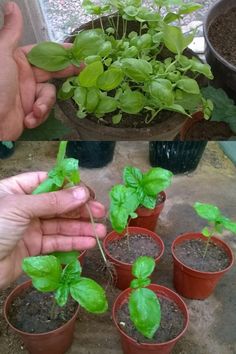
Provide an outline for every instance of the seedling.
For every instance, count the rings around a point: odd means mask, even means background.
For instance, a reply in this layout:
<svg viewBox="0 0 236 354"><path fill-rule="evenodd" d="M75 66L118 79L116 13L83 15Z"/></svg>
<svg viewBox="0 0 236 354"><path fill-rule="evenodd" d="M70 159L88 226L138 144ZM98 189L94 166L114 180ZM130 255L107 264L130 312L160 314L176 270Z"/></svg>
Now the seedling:
<svg viewBox="0 0 236 354"><path fill-rule="evenodd" d="M135 218L138 216L135 212L138 207L143 206L150 209L155 209L158 194L170 186L173 174L169 171L161 168L152 168L147 172L143 174L140 169L130 166L124 167L123 176L124 184L115 185L110 192L110 210L109 215L112 226L118 233L122 233L127 226L130 218Z"/></svg>
<svg viewBox="0 0 236 354"><path fill-rule="evenodd" d="M94 28L94 21L92 29L80 31L76 36L72 48L65 48L56 43L50 42L41 43L33 48L28 56L30 63L47 71L57 71L67 68L71 63L79 67L82 62L87 65L80 75L66 79L57 96L62 100L73 99L78 108L78 118L82 119L89 115L93 115L100 120L105 119L107 114L111 114L114 125L119 124L126 114L133 115L141 114L145 116L145 121L148 125L162 110L173 111L188 116L197 111L202 110L206 119L210 118L213 107L212 102L204 97L201 93L196 78L201 74L209 79L213 78L210 66L201 62L195 57L189 58L184 55L185 50L194 38L195 32L186 35L182 33L181 26L172 25L174 21L181 21L185 15L194 12L202 6L193 2L187 3L181 0L154 0L147 6L140 0L125 1L121 0L109 0L100 4L95 3L90 0L84 0L83 5L88 14L92 16L100 16L100 28ZM137 30L129 32L128 26L131 21L137 23ZM105 22L101 16L105 13L110 13Z"/></svg>
<svg viewBox="0 0 236 354"><path fill-rule="evenodd" d="M23 261L23 269L26 274L31 277L33 286L39 291L44 293L49 292L54 292L54 304L51 310L51 319L55 319L55 308L56 304L61 307L65 306L70 295L80 306L84 308L89 312L98 314L104 312L108 309L108 305L105 293L102 287L95 282L94 280L87 278L81 276L82 268L76 254L71 254L69 259L62 258L62 254L58 254L58 256L53 255L32 257L26 258ZM63 268L62 264L66 264L67 265Z"/></svg>
<svg viewBox="0 0 236 354"><path fill-rule="evenodd" d="M133 289L129 297L128 303L130 318L134 325L137 330L146 337L150 339L154 336L160 325L161 317L161 312L160 303L156 294L151 290L146 287L151 284L150 276L153 272L155 267L155 262L153 258L145 256L140 256L142 257L137 258L132 267L132 273L135 278L131 281L130 288Z"/></svg>
<svg viewBox="0 0 236 354"><path fill-rule="evenodd" d="M236 222L234 222L228 218L222 215L222 214L218 207L215 206L211 204L206 204L198 202L197 201L194 205L195 210L199 216L205 219L209 222L209 226L203 228L202 233L207 239L205 250L203 255L203 259L204 259L207 253L208 248L211 241L211 237L216 234L222 234L224 230L225 229L231 231L231 232L236 234Z"/></svg>

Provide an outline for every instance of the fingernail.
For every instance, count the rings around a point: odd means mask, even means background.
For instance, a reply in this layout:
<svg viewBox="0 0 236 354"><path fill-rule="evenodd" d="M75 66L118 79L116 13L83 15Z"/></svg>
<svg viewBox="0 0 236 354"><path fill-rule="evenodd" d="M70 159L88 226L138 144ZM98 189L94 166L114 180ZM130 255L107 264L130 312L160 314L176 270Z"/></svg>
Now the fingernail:
<svg viewBox="0 0 236 354"><path fill-rule="evenodd" d="M40 104L42 105L38 105L37 108L39 109L40 113L40 118L45 116L45 115L48 111L48 107L44 104Z"/></svg>
<svg viewBox="0 0 236 354"><path fill-rule="evenodd" d="M73 191L73 197L76 199L81 200L85 200L87 198L88 200L88 191L87 193L86 189L79 187L78 188L74 188Z"/></svg>
<svg viewBox="0 0 236 354"><path fill-rule="evenodd" d="M12 2L7 2L6 4L5 2L4 9L4 14L6 15L10 15L12 12L14 8L14 3Z"/></svg>

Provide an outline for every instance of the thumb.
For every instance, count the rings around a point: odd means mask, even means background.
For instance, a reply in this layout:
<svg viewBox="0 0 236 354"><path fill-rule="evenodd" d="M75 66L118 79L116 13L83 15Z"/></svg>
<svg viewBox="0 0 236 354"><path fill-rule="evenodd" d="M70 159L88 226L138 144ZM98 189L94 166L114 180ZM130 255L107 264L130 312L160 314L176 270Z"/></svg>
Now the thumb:
<svg viewBox="0 0 236 354"><path fill-rule="evenodd" d="M17 47L23 31L23 20L21 12L17 4L11 1L12 2L7 2L4 6L4 25L2 29L0 31L0 36L1 50L3 49L12 51L13 50Z"/></svg>
<svg viewBox="0 0 236 354"><path fill-rule="evenodd" d="M17 214L24 218L28 219L39 218L48 218L62 215L63 214L74 210L84 205L90 198L90 194L88 189L83 186L77 187L60 191L36 195L19 195L12 197L12 205L15 210L19 207L20 211L18 210Z"/></svg>

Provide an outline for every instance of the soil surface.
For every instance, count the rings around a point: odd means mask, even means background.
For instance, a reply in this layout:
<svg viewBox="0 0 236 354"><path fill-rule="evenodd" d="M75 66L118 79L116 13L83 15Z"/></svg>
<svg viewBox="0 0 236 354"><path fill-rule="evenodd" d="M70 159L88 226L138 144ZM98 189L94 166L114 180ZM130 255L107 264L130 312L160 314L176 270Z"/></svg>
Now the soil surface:
<svg viewBox="0 0 236 354"><path fill-rule="evenodd" d="M56 329L60 327L73 317L74 314L78 305L74 300L70 298L67 305L62 308L56 306L54 313L52 317L53 297L53 293L39 293L36 289L29 288L22 293L21 296L17 297L12 304L9 314L9 320L13 326L25 332L30 333L43 333L51 331Z"/></svg>
<svg viewBox="0 0 236 354"><path fill-rule="evenodd" d="M128 237L124 237L114 241L107 245L110 254L116 259L123 262L131 264L140 256L149 256L155 258L159 255L160 251L159 245L150 237L146 235L142 234L133 234Z"/></svg>
<svg viewBox="0 0 236 354"><path fill-rule="evenodd" d="M205 257L204 256L207 244L206 241L200 239L198 240L189 240L180 244L175 247L175 253L176 257L180 260L186 265L194 269L207 272L213 272L220 271L224 269L229 265L229 261L227 253L217 245L212 242L209 243Z"/></svg>
<svg viewBox="0 0 236 354"><path fill-rule="evenodd" d="M164 297L160 297L159 299L161 307L161 322L159 328L152 339L148 339L136 330L130 318L129 313L128 304L126 303L120 308L117 314L117 321L123 331L128 335L134 339L141 343L162 343L170 340L176 338L180 334L184 327L185 321L183 314L178 307L174 302ZM124 323L125 325L120 324Z"/></svg>
<svg viewBox="0 0 236 354"><path fill-rule="evenodd" d="M199 122L198 122L187 132L184 140L188 140L195 141L199 140L212 141L222 141L227 140L234 135L229 126L229 125L224 122L213 122L204 120Z"/></svg>
<svg viewBox="0 0 236 354"><path fill-rule="evenodd" d="M218 53L230 63L236 67L236 40L235 42L236 34L236 7L231 9L226 13L221 15L214 20L209 29L209 38L211 43Z"/></svg>

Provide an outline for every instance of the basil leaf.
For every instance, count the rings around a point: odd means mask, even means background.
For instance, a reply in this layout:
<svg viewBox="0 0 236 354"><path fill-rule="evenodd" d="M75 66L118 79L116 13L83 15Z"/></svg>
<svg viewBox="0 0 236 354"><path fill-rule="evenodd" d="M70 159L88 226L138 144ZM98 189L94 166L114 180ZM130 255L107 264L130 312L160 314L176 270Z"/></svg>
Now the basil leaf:
<svg viewBox="0 0 236 354"><path fill-rule="evenodd" d="M28 59L31 64L35 66L44 70L52 72L59 71L64 69L70 65L70 60L69 51L62 46L56 43L48 42L42 42L34 47L28 54Z"/></svg>
<svg viewBox="0 0 236 354"><path fill-rule="evenodd" d="M195 94L199 94L200 92L200 90L198 84L195 80L185 77L187 78L180 79L182 80L177 81L176 86L182 90L188 93Z"/></svg>
<svg viewBox="0 0 236 354"><path fill-rule="evenodd" d="M194 208L198 215L203 218L209 220L207 221L214 222L221 214L219 208L211 204L206 204L198 202L197 201L194 205Z"/></svg>
<svg viewBox="0 0 236 354"><path fill-rule="evenodd" d="M234 222L227 218L223 218L223 220L221 221L224 228L236 234L236 222Z"/></svg>
<svg viewBox="0 0 236 354"><path fill-rule="evenodd" d="M104 41L103 34L102 30L98 29L93 29L95 30L86 30L79 33L76 37L72 51L73 54L75 58L79 59L83 59L90 56L97 55L98 53L98 48L99 48L103 45Z"/></svg>
<svg viewBox="0 0 236 354"><path fill-rule="evenodd" d="M64 265L68 264L78 259L78 258L80 254L78 251L72 251L68 252L55 252L50 255L52 255L58 258L59 262Z"/></svg>
<svg viewBox="0 0 236 354"><path fill-rule="evenodd" d="M112 90L119 86L123 79L123 75L124 76L122 71L120 68L112 67L106 71L101 75L99 77L97 81L97 88L98 86L101 90L108 91Z"/></svg>
<svg viewBox="0 0 236 354"><path fill-rule="evenodd" d="M133 91L127 90L121 95L120 100L120 107L122 110L123 111L130 114L136 114L140 112L144 107L145 103L145 98L143 94L141 92L137 91Z"/></svg>
<svg viewBox="0 0 236 354"><path fill-rule="evenodd" d="M150 209L154 209L155 208L157 203L157 199L156 196L154 197L146 195L145 196L142 201L142 205L146 208Z"/></svg>
<svg viewBox="0 0 236 354"><path fill-rule="evenodd" d="M133 289L146 287L151 284L151 279L147 278L146 279L142 279L138 278L140 279L133 279L130 284L130 288L134 288Z"/></svg>
<svg viewBox="0 0 236 354"><path fill-rule="evenodd" d="M102 62L98 61L90 64L80 73L78 80L80 85L87 88L95 86L98 78L104 71L103 65Z"/></svg>
<svg viewBox="0 0 236 354"><path fill-rule="evenodd" d="M52 256L38 256L36 257L29 257L24 259L22 265L23 270L32 280L34 287L38 290L42 292L47 292L56 290L59 286L62 272L61 266L59 261L56 257Z"/></svg>
<svg viewBox="0 0 236 354"><path fill-rule="evenodd" d="M182 33L181 28L173 26L167 25L167 23L164 27L163 32L163 38L165 46L172 52L181 55L183 52L193 40L194 36L194 33L190 35L186 36Z"/></svg>
<svg viewBox="0 0 236 354"><path fill-rule="evenodd" d="M115 98L107 96L101 96L100 99L100 101L97 107L96 108L95 113L99 115L102 114L102 115L108 113L115 111L117 109L118 103Z"/></svg>
<svg viewBox="0 0 236 354"><path fill-rule="evenodd" d="M91 279L81 277L80 280L70 285L70 292L73 299L79 303L81 307L85 308L88 312L95 313L103 313L108 310L108 305L105 293L101 286Z"/></svg>
<svg viewBox="0 0 236 354"><path fill-rule="evenodd" d="M152 66L148 61L141 59L130 58L126 58L121 60L121 62L122 68L124 72L128 77L137 82L143 82L149 79L149 77L152 72Z"/></svg>
<svg viewBox="0 0 236 354"><path fill-rule="evenodd" d="M148 171L148 172L144 174L142 182L142 186L146 194L154 197L158 195L161 191L163 191L170 186L172 177L174 175L170 171L157 167L158 168L153 168Z"/></svg>
<svg viewBox="0 0 236 354"><path fill-rule="evenodd" d="M174 97L172 84L169 80L163 79L156 79L149 84L149 91L152 97L158 100L159 103L160 101L160 104L168 106L168 105L172 105L174 102Z"/></svg>
<svg viewBox="0 0 236 354"><path fill-rule="evenodd" d="M123 178L125 185L131 187L136 188L139 186L142 179L143 175L140 169L134 167L128 166L124 168L123 174Z"/></svg>
<svg viewBox="0 0 236 354"><path fill-rule="evenodd" d="M67 285L63 284L64 285L60 285L60 287L56 290L55 299L58 305L61 307L65 306L68 300L69 292L70 289L69 288Z"/></svg>
<svg viewBox="0 0 236 354"><path fill-rule="evenodd" d="M132 292L130 296L128 305L129 307L130 317L136 329L146 337L151 339L154 335L160 325L161 315L161 310L159 301L155 293L149 289L145 288L141 288L136 290Z"/></svg>
<svg viewBox="0 0 236 354"><path fill-rule="evenodd" d="M155 262L153 258L146 256L140 256L134 263L132 267L132 274L137 278L141 278L141 279L149 277L153 272L155 268Z"/></svg>

